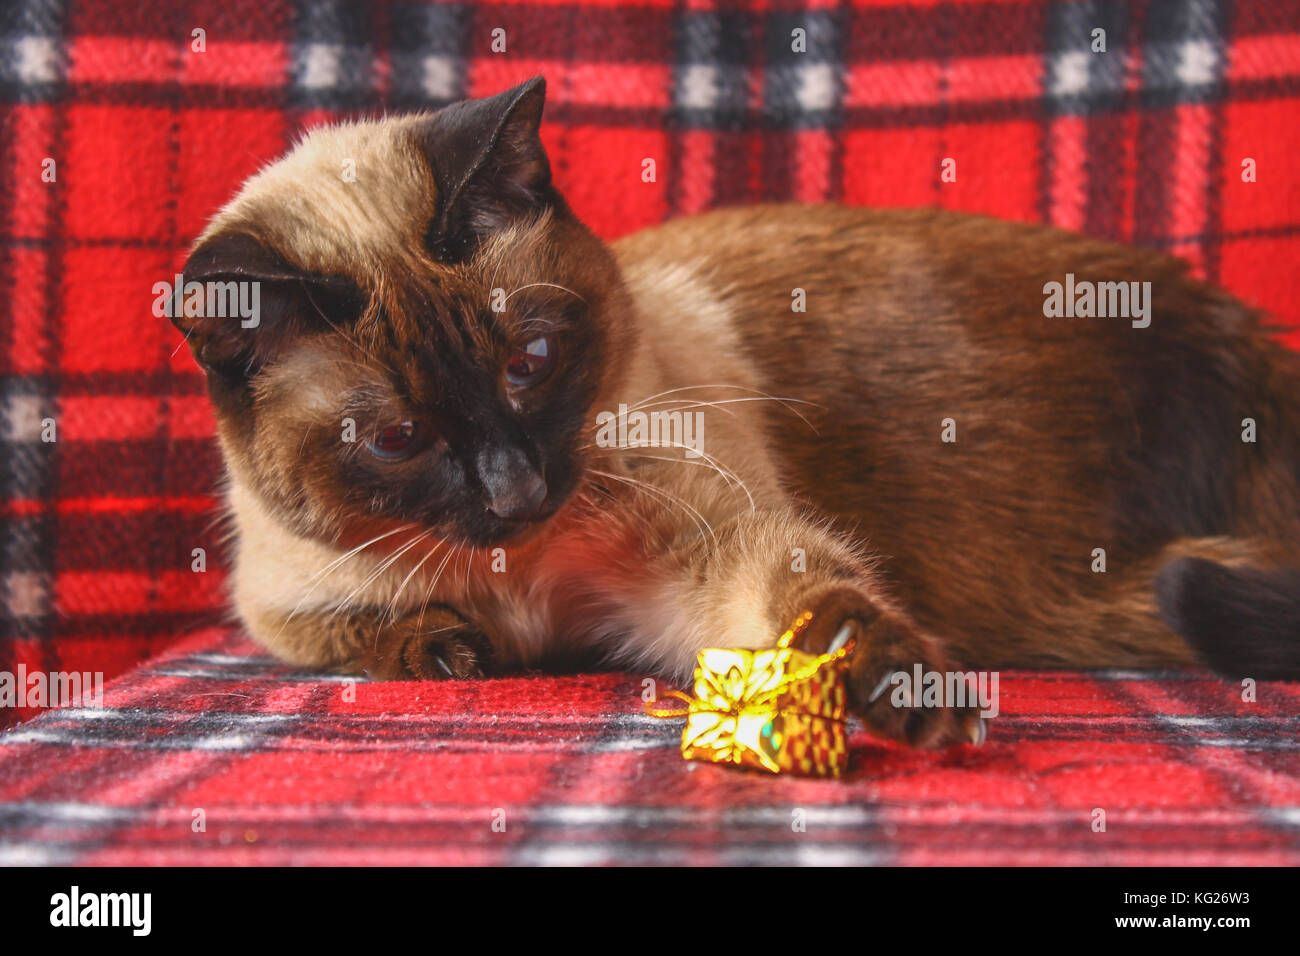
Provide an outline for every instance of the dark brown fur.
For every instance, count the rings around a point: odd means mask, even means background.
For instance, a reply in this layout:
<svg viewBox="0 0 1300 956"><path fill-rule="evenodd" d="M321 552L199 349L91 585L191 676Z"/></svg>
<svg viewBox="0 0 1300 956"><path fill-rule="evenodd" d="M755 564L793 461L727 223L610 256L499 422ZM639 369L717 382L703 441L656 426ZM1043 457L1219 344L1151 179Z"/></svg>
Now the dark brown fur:
<svg viewBox="0 0 1300 956"><path fill-rule="evenodd" d="M1229 296L1187 277L1184 263L1153 252L1123 248L1065 232L940 211L770 207L727 211L632 237L621 246L624 255L650 255L666 240L673 255L700 263L725 286L736 313L750 317L744 342L768 392L808 399L815 433L773 410L772 437L796 494L865 539L883 558L881 578L926 629L946 636L962 658L988 666L1119 663L1100 647L1130 641L1123 664L1191 663L1190 649L1155 618L1151 582L1159 566L1183 554L1230 562L1300 563L1300 413L1296 406L1297 357L1268 339L1256 315ZM1156 319L1144 330L1116 318L1044 318L1042 285L1069 272L1097 281L1151 281ZM808 290L808 312L790 311L791 289ZM1242 419L1256 419L1259 442L1242 442ZM940 422L956 422L958 441L939 442ZM1107 573L1092 572L1092 549L1105 548Z"/></svg>

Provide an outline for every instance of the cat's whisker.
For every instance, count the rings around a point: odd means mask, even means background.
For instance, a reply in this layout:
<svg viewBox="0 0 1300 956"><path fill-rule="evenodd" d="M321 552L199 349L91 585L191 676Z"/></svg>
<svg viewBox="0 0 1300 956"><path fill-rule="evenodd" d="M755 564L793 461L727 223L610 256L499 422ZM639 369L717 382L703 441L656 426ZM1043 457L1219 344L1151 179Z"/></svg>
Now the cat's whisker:
<svg viewBox="0 0 1300 956"><path fill-rule="evenodd" d="M741 488L749 501L751 512L756 509L756 503L746 484L736 472L715 456L677 442L661 442L657 445L648 445L643 447L650 448L660 447L667 448L679 448L697 454L703 461L697 461L691 458L675 456L631 453L624 449L616 449L620 456L670 462L678 462L697 465L703 464L715 470L730 487L734 483ZM578 451L595 451L597 447L591 442L579 447Z"/></svg>
<svg viewBox="0 0 1300 956"><path fill-rule="evenodd" d="M547 287L554 288L569 293L586 304L586 299L574 290L559 284L547 282L533 282L516 288L513 291L506 295L504 301L507 302L516 293L530 288L541 287Z"/></svg>
<svg viewBox="0 0 1300 956"><path fill-rule="evenodd" d="M432 629L426 633L430 635L452 631L459 629L460 625L454 624Z"/></svg>
<svg viewBox="0 0 1300 956"><path fill-rule="evenodd" d="M311 583L321 576L327 573L348 559L354 556L369 546L394 535L407 531L413 530L418 526L414 523L410 522L376 536L344 553L330 562L312 576L307 583Z"/></svg>
<svg viewBox="0 0 1300 956"><path fill-rule="evenodd" d="M491 279L488 285L489 288L494 290L498 288L497 279L504 257L500 256L497 256L493 265L493 270Z"/></svg>
<svg viewBox="0 0 1300 956"><path fill-rule="evenodd" d="M416 564L403 580L396 591L385 612L380 618L381 623L386 618L395 621L395 613L398 600L409 582L420 570L423 566L442 546L446 541L445 537L438 542Z"/></svg>
<svg viewBox="0 0 1300 956"><path fill-rule="evenodd" d="M802 404L814 407L825 407L811 401L790 397L774 396L759 389L747 386L725 383L703 384L677 387L661 391L645 397L629 407L629 410L645 407L646 403L663 396L702 389L730 389L748 391L761 398L786 403Z"/></svg>
<svg viewBox="0 0 1300 956"><path fill-rule="evenodd" d="M400 558L412 549L428 536L428 532L425 532L391 552L365 579L359 586L343 598L340 604L340 608L350 605L353 599L362 591L368 588L387 572ZM334 612L338 613L339 607Z"/></svg>
<svg viewBox="0 0 1300 956"><path fill-rule="evenodd" d="M703 465L710 467L718 473L729 487L734 483L743 484L734 471L722 465L719 459L698 452L700 459L699 461L683 456L650 454L645 452L639 454L625 449L618 449L618 458L626 458ZM689 448L681 443L661 442L655 445L637 446L649 449L658 448ZM611 456L602 456L602 460L608 460Z"/></svg>
<svg viewBox="0 0 1300 956"><path fill-rule="evenodd" d="M279 633L282 634L284 629L294 618L311 596L331 573L339 568L344 563L372 545L391 536L405 531L412 530L417 526L413 523L408 523L379 535L359 545L331 561L309 578L306 583L311 585L306 593L286 618L282 625Z"/></svg>
<svg viewBox="0 0 1300 956"><path fill-rule="evenodd" d="M349 608L353 599L381 576L397 561L405 554L421 542L431 536L434 531L430 529L423 532L395 551L360 584L340 601L329 617L333 618L342 611Z"/></svg>
<svg viewBox="0 0 1300 956"><path fill-rule="evenodd" d="M431 579L426 588L419 615L418 615L416 627L417 631L422 627L423 618L427 610L427 608L437 583L437 578Z"/></svg>
<svg viewBox="0 0 1300 956"><path fill-rule="evenodd" d="M642 411L646 409L669 405L677 406L670 411L678 412L697 407L716 407L730 416L735 417L735 412L729 409L718 407L728 402L724 400L717 402L706 402L684 398L680 399L667 399L637 406L633 408L629 407L629 411ZM766 399L755 399L761 401Z"/></svg>
<svg viewBox="0 0 1300 956"><path fill-rule="evenodd" d="M545 334L554 331L560 324L545 317L533 317L519 324L516 333L521 340L531 335Z"/></svg>
<svg viewBox="0 0 1300 956"><path fill-rule="evenodd" d="M189 329L184 332L182 340L172 352L170 356L174 358L181 348L187 345L193 333L194 329Z"/></svg>
<svg viewBox="0 0 1300 956"><path fill-rule="evenodd" d="M477 551L472 546L466 549L466 562L464 584L465 593L468 595L470 584L470 573L473 559Z"/></svg>
<svg viewBox="0 0 1300 956"><path fill-rule="evenodd" d="M756 503L745 482L731 469L724 466L718 458L699 451L702 460L698 461L685 457L666 457L654 456L661 460L684 464L699 465L710 468L718 473L730 488L733 481L738 485L745 495L748 501L751 515L757 512ZM743 527L738 525L741 549L745 548ZM669 443L669 447L687 448L679 443Z"/></svg>
<svg viewBox="0 0 1300 956"><path fill-rule="evenodd" d="M728 476L743 486L743 483L733 469L729 468L717 457L679 442L666 441L660 441L658 446L646 446L650 447L677 448L688 452L692 452L704 462L712 466L726 479ZM682 461L689 463L697 463L688 456L679 457L675 456L669 457L665 456L661 460ZM641 457L660 457L658 456L637 456Z"/></svg>
<svg viewBox="0 0 1300 956"><path fill-rule="evenodd" d="M702 535L707 537L712 541L715 549L718 545L716 535L711 525L701 513L683 499L664 490L648 482L590 468L590 473L603 477L622 482L636 488L642 489L652 494L662 496L659 500L665 500L681 507L696 524Z"/></svg>
<svg viewBox="0 0 1300 956"><path fill-rule="evenodd" d="M709 468L718 473L729 486L736 485L743 491L749 502L751 513L756 510L756 502L744 481L732 471L722 468L712 460L695 460L687 458L674 456L643 455L623 453L628 457L668 462Z"/></svg>
<svg viewBox="0 0 1300 956"><path fill-rule="evenodd" d="M637 410L668 404L679 405L674 411L683 411L690 408L703 407L714 407L734 416L735 412L719 407L724 405L754 402L775 402L797 417L816 433L820 434L814 425L802 414L797 410L789 407L787 403L796 403L805 404L815 407L824 407L798 399L776 396L755 396L749 397L710 401L690 399L672 399L638 406Z"/></svg>
<svg viewBox="0 0 1300 956"><path fill-rule="evenodd" d="M441 577L444 570L448 563L463 547L463 544L457 544L454 549L450 550L439 564L434 574L431 589L435 588Z"/></svg>
<svg viewBox="0 0 1300 956"><path fill-rule="evenodd" d="M755 500L747 485L732 469L728 468L717 458L700 452L703 460L699 461L677 456L655 455L641 454L628 456L646 459L695 465L710 468L717 473L730 489L733 481L745 495L748 501L751 515L756 513L757 509ZM687 448L679 443L667 443L666 447ZM743 531L741 541L743 547ZM716 535L714 539L716 545Z"/></svg>
<svg viewBox="0 0 1300 956"><path fill-rule="evenodd" d="M745 386L722 383L679 387L665 390L643 398L628 408L628 412L645 409L652 400L668 395L684 392L715 388L741 390L753 393L755 397L747 399L753 401L772 401L781 405L797 417L815 433L819 433L816 428L801 412L789 406L796 404L819 408L826 407L813 402L788 396L775 396L761 390ZM714 404L700 400L682 398L671 401L678 402L698 401L702 405Z"/></svg>

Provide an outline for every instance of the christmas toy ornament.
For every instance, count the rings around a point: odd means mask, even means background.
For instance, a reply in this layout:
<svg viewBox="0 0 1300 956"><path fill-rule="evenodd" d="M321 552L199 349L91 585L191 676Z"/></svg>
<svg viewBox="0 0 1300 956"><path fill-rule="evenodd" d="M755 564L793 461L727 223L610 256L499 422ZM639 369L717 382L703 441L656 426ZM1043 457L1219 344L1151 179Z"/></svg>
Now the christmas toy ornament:
<svg viewBox="0 0 1300 956"><path fill-rule="evenodd" d="M806 628L814 615L806 611L781 635L775 648L758 650L709 648L699 652L694 675L694 699L676 691L666 694L686 702L686 708L663 709L647 703L647 713L661 717L686 716L681 745L682 756L691 759L806 775L841 776L848 764L846 679L853 642L825 655L813 655L792 646L796 637Z"/></svg>

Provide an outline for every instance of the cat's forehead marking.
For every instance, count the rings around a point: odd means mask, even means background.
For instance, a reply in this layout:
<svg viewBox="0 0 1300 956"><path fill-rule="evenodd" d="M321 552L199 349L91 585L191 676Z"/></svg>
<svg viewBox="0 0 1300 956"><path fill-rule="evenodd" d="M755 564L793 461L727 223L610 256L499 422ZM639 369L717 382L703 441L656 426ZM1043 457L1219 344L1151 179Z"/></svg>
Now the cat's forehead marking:
<svg viewBox="0 0 1300 956"><path fill-rule="evenodd" d="M431 346L477 357L495 354L503 340L515 339L520 326L532 317L529 303L561 299L577 294L563 286L556 245L550 234L551 214L547 213L506 226L489 236L467 263L451 266L428 262L391 289L392 295L385 298L386 313L374 316L375 328L363 323L359 336L384 341L388 349L401 354Z"/></svg>
<svg viewBox="0 0 1300 956"><path fill-rule="evenodd" d="M436 186L411 130L422 117L412 116L390 119L349 122L312 130L288 154L250 178L235 198L214 219L199 240L233 227L247 227L291 261L310 272L351 274L367 284L380 270L416 268L426 260L422 238L435 209Z"/></svg>

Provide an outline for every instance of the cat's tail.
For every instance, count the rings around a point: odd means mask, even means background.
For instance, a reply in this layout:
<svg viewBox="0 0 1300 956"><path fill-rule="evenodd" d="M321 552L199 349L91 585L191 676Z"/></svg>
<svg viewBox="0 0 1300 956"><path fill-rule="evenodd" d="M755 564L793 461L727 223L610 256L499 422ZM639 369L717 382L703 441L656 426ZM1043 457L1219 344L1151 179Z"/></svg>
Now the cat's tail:
<svg viewBox="0 0 1300 956"><path fill-rule="evenodd" d="M1300 679L1300 570L1276 570L1224 565L1201 557L1180 557L1164 565L1155 577L1155 593L1158 613L1166 625L1183 637L1205 663L1225 676L1264 679Z"/></svg>

